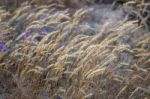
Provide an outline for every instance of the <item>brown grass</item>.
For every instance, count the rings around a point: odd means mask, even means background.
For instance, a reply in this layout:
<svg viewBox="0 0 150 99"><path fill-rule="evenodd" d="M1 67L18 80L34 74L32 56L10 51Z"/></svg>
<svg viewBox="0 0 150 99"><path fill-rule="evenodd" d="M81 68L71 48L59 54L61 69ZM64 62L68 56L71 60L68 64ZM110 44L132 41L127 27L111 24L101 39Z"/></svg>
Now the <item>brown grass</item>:
<svg viewBox="0 0 150 99"><path fill-rule="evenodd" d="M138 20L123 22L114 26L109 26L109 22L103 25L100 32L99 32L94 35L87 35L85 34L88 30L81 28L80 26L88 16L88 10L83 8L73 9L68 9L62 5L53 4L47 5L42 5L37 7L33 7L28 5L23 5L15 10L12 15L8 12L4 13L0 16L1 21L0 26L0 36L2 35L1 43L5 44L10 51L0 51L0 96L3 95L4 99L129 99L150 99L150 67L150 32L145 30L142 26L135 23ZM41 29L48 27L47 33ZM6 20L4 16L8 16L10 20ZM44 16L48 13L51 13L45 18ZM38 0L39 3L44 1Z"/></svg>

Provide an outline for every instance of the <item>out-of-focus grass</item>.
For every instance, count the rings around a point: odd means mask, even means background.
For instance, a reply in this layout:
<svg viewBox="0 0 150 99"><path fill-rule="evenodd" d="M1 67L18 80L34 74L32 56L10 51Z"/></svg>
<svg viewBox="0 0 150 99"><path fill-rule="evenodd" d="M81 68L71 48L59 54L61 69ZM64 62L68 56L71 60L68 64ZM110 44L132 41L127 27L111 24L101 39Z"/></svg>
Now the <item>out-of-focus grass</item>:
<svg viewBox="0 0 150 99"><path fill-rule="evenodd" d="M1 37L0 46L0 92L5 98L20 99L44 99L48 98L55 99L59 98L70 99L124 99L141 98L150 99L150 74L149 70L150 62L150 33L143 28L141 23L140 25L134 23L138 20L124 22L112 27L109 26L109 22L103 25L100 32L94 34L86 33L90 30L88 27L84 29L80 27L80 26L87 16L87 10L83 8L77 9L68 9L64 6L53 3L49 5L33 6L27 5L25 4L18 8L11 14L8 12L4 13L0 16L1 20L0 27L0 39ZM7 16L9 20L6 20L4 16ZM145 18L143 22L147 22ZM40 2L44 1L38 0Z"/></svg>

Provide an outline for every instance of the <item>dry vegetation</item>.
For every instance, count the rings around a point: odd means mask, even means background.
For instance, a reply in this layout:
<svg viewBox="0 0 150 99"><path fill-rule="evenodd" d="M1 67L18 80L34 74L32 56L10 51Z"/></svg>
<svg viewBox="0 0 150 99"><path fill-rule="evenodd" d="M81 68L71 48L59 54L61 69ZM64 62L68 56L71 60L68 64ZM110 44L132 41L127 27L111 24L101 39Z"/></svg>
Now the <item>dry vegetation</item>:
<svg viewBox="0 0 150 99"><path fill-rule="evenodd" d="M2 6L0 9L0 99L73 99L150 99L150 31L149 33L150 17L149 8L145 8L145 5L149 7L149 3L137 3L135 9L131 8L128 9L133 9L132 17L135 19L131 21L125 19L114 24L113 22L107 20L100 24L101 20L91 19L92 13L90 6L86 6L88 0L82 2L84 3L72 1L74 3L83 5L75 8L71 8L62 1L64 0L58 0L58 2L53 2L53 0L45 5L44 0L34 0L34 4L30 5L28 3L24 3L11 11ZM134 2L129 1L127 5L134 5ZM93 24L100 21L98 26ZM35 5L37 3L43 5ZM90 3L92 7L93 3Z"/></svg>

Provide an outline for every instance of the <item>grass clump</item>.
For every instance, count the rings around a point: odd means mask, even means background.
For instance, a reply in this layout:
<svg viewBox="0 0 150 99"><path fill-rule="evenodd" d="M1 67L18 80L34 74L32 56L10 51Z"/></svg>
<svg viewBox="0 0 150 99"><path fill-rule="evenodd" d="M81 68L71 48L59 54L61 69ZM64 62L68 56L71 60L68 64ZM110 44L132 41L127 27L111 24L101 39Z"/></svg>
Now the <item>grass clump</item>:
<svg viewBox="0 0 150 99"><path fill-rule="evenodd" d="M20 99L86 99L130 99L135 98L146 99L150 99L150 73L149 69L150 63L150 32L144 29L143 25L147 28L149 28L149 18L138 12L139 8L134 10L136 17L134 21L121 21L114 25L109 21L104 22L104 24L95 25L98 24L97 20L91 11L90 7L85 6L74 8L67 7L63 4L58 4L53 2L48 5L43 4L38 6L26 4L24 4L17 8L12 12L8 12L1 8L1 12L6 12L0 15L0 38L2 38L0 42L0 96L5 98ZM138 2L137 7L144 5ZM141 11L145 11L143 6L140 10ZM144 4L146 7L149 3L145 2ZM139 19L140 24L136 23ZM39 0L36 2L44 2ZM8 17L6 20L4 16ZM90 22L88 21L93 18Z"/></svg>

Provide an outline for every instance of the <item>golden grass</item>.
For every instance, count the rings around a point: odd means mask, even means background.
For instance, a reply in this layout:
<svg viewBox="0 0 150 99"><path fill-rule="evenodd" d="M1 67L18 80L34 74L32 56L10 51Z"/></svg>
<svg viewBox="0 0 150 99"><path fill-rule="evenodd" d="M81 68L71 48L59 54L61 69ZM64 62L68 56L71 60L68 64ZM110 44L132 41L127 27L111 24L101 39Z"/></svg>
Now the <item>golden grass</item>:
<svg viewBox="0 0 150 99"><path fill-rule="evenodd" d="M133 21L123 22L113 27L109 26L109 22L103 25L102 30L94 35L85 35L85 31L78 26L88 17L88 12L85 8L77 9L68 9L62 5L52 4L33 8L30 6L22 6L16 9L7 21L2 18L7 14L1 15L0 34L4 38L0 42L6 45L9 50L0 52L0 84L0 93L1 91L1 85L6 87L2 93L6 99L12 98L13 99L47 99L45 98L54 99L124 99L150 99L150 67L150 32L145 30L141 25L139 26ZM50 30L41 30L46 26ZM46 13L50 13L49 15L45 17Z"/></svg>

